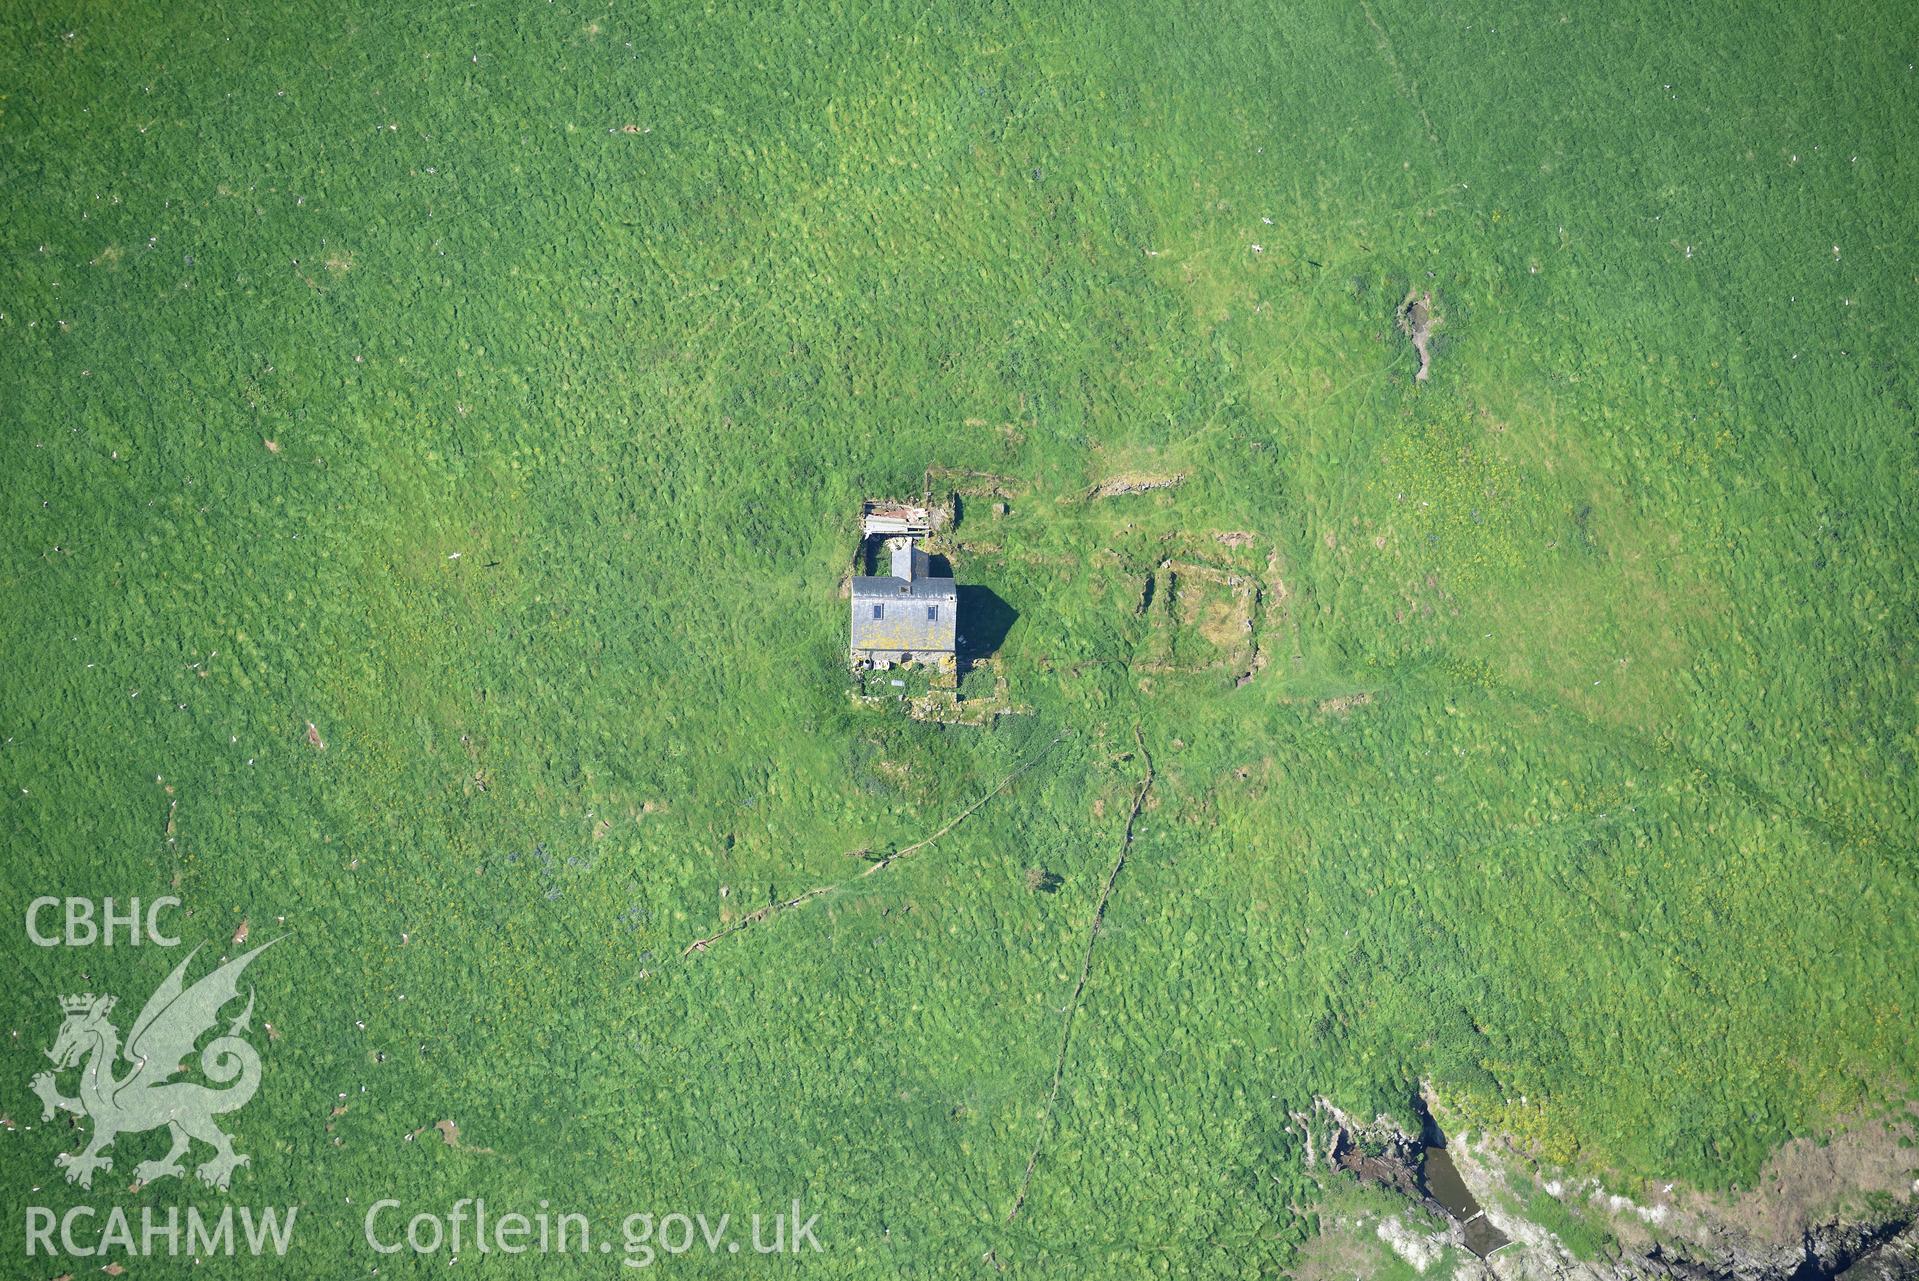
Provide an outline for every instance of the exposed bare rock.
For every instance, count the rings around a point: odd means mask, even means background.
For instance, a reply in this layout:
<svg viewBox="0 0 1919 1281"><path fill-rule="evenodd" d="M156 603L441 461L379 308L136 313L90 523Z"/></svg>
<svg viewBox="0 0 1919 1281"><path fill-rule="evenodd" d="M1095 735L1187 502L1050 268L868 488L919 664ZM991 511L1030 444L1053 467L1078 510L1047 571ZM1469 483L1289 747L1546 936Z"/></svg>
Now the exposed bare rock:
<svg viewBox="0 0 1919 1281"><path fill-rule="evenodd" d="M1430 356L1429 343L1432 332L1441 326L1442 319L1433 313L1431 293L1409 292L1399 309L1398 318L1399 327L1411 341L1419 357L1419 367L1415 377L1417 381L1428 381L1430 372Z"/></svg>
<svg viewBox="0 0 1919 1281"><path fill-rule="evenodd" d="M1488 1225L1504 1237L1480 1258L1455 1258L1455 1281L1912 1281L1919 1273L1919 1151L1907 1146L1919 1111L1917 1103L1909 1111L1855 1119L1825 1141L1795 1140L1775 1151L1756 1186L1736 1197L1709 1197L1674 1183L1604 1185L1597 1176L1544 1172L1509 1138L1448 1131L1444 1154ZM1459 1227L1427 1193L1432 1154L1422 1143L1436 1134L1411 1135L1389 1116L1360 1123L1325 1099L1315 1099L1311 1110L1290 1113L1304 1141L1308 1169L1344 1172L1406 1198L1397 1222L1375 1216L1330 1221L1308 1254L1319 1262L1359 1256L1373 1238L1418 1269L1441 1238L1470 1250L1474 1222ZM1595 1230L1587 1239L1603 1241L1595 1257L1580 1258L1553 1231L1522 1216L1544 1194ZM1421 1099L1427 1110L1457 1123L1426 1086ZM1440 1236L1426 1230L1415 1204L1437 1214Z"/></svg>
<svg viewBox="0 0 1919 1281"><path fill-rule="evenodd" d="M1902 1281L1919 1276L1919 1219L1865 1254L1846 1271L1839 1274L1841 1281Z"/></svg>
<svg viewBox="0 0 1919 1281"><path fill-rule="evenodd" d="M1898 1145L1910 1127L1897 1121L1861 1121L1825 1143L1796 1139L1773 1154L1757 1188L1728 1203L1669 1186L1653 1187L1636 1199L1589 1178L1573 1186L1541 1180L1530 1164L1497 1139L1453 1140L1447 1147L1462 1180L1514 1244L1491 1258L1489 1275L1503 1281L1598 1281L1602 1278L1632 1281L1823 1281L1847 1275L1857 1281L1881 1281L1919 1276L1919 1200L1912 1196L1913 1152ZM1504 1209L1515 1201L1523 1205L1540 1188L1610 1230L1618 1243L1614 1258L1577 1261L1552 1234ZM1878 1193L1880 1207L1867 1211L1857 1194Z"/></svg>

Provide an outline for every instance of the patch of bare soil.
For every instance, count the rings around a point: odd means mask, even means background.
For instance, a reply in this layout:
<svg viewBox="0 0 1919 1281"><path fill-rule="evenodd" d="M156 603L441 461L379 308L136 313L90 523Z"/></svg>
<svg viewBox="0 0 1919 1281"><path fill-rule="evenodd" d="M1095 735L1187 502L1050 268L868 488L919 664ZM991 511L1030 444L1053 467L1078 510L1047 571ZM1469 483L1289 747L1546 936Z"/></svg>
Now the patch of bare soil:
<svg viewBox="0 0 1919 1281"><path fill-rule="evenodd" d="M1094 499L1141 493L1177 487L1185 478L1185 473L1158 475L1142 473L1123 473L1107 479L1092 487L1087 496Z"/></svg>
<svg viewBox="0 0 1919 1281"><path fill-rule="evenodd" d="M1431 334L1444 322L1433 312L1431 294L1409 291L1399 310L1397 319L1400 329L1411 341L1419 357L1419 368L1415 376L1416 381L1429 381L1430 357L1429 345Z"/></svg>
<svg viewBox="0 0 1919 1281"><path fill-rule="evenodd" d="M1319 713L1340 716L1347 716L1356 708L1370 705L1374 700L1371 692L1361 692L1353 694L1327 699L1318 703L1316 709Z"/></svg>
<svg viewBox="0 0 1919 1281"><path fill-rule="evenodd" d="M1776 1150L1762 1171L1758 1186L1728 1205L1714 1205L1707 1211L1712 1217L1749 1232L1770 1244L1785 1245L1800 1241L1808 1229L1847 1208L1842 1201L1861 1201L1877 1193L1903 1199L1913 1196L1919 1169L1919 1149L1907 1146L1914 1136L1919 1104L1913 1104L1906 1119L1858 1121L1822 1145L1809 1138L1793 1139Z"/></svg>
<svg viewBox="0 0 1919 1281"><path fill-rule="evenodd" d="M493 1154L494 1150L489 1148L469 1146L461 1142L459 1128L455 1122L450 1119L444 1119L435 1123L431 1128L438 1131L446 1146L468 1153ZM414 1138L425 1132L428 1127L423 1126L412 1131L408 1138Z"/></svg>
<svg viewBox="0 0 1919 1281"><path fill-rule="evenodd" d="M1327 1224L1319 1234L1306 1242L1291 1273L1295 1281L1359 1281L1380 1274L1389 1262L1376 1242L1365 1237L1345 1222Z"/></svg>

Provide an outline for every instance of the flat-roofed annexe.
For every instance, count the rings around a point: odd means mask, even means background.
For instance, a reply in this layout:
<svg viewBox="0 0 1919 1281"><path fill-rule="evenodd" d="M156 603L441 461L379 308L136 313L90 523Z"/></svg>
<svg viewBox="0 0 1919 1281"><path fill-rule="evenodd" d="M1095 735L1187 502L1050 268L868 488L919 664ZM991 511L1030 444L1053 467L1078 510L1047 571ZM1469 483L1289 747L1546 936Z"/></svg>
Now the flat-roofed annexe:
<svg viewBox="0 0 1919 1281"><path fill-rule="evenodd" d="M862 503L861 526L862 537L889 536L924 537L931 533L931 514L928 508L917 505L870 499Z"/></svg>

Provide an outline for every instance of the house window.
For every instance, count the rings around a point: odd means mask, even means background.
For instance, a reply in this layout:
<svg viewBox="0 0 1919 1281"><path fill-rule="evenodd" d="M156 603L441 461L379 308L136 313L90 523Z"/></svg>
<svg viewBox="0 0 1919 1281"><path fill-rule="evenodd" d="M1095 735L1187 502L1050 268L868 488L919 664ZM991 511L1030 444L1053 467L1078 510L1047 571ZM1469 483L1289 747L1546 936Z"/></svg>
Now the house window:
<svg viewBox="0 0 1919 1281"><path fill-rule="evenodd" d="M937 621L939 612L937 605L927 605L927 617L928 621Z"/></svg>
<svg viewBox="0 0 1919 1281"><path fill-rule="evenodd" d="M873 604L871 616L873 620L881 620L884 616L884 608L883 604Z"/></svg>

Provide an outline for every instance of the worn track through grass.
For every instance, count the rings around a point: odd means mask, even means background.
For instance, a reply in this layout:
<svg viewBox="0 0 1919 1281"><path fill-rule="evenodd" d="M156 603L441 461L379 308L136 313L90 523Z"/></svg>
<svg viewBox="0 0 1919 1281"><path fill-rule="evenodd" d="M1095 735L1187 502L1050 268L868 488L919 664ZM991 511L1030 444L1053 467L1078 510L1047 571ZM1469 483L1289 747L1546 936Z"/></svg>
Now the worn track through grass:
<svg viewBox="0 0 1919 1281"><path fill-rule="evenodd" d="M1053 738L1036 754L1006 776L992 789L931 835L878 859L861 872L860 877L871 876L941 839L982 808L1020 777L1039 764L1059 743L1073 735L1068 731ZM769 918L776 914L799 906L842 887L856 877L849 880L812 888L792 898L765 905L712 935L690 942L681 952L682 957L702 953L719 940Z"/></svg>
<svg viewBox="0 0 1919 1281"><path fill-rule="evenodd" d="M1154 780L1153 764L1139 728L1135 725L1134 734L1145 769L1128 814L1118 855L1103 886L1089 927L1077 980L1063 1020L1059 1049L1050 1086L1041 1133L1036 1139L1025 1167L1015 1200L1006 1220L1009 1225L1017 1217L1027 1198L1038 1160L1052 1126L1069 1054L1072 1029L1090 973L1093 956L1108 903L1129 855L1137 820Z"/></svg>

